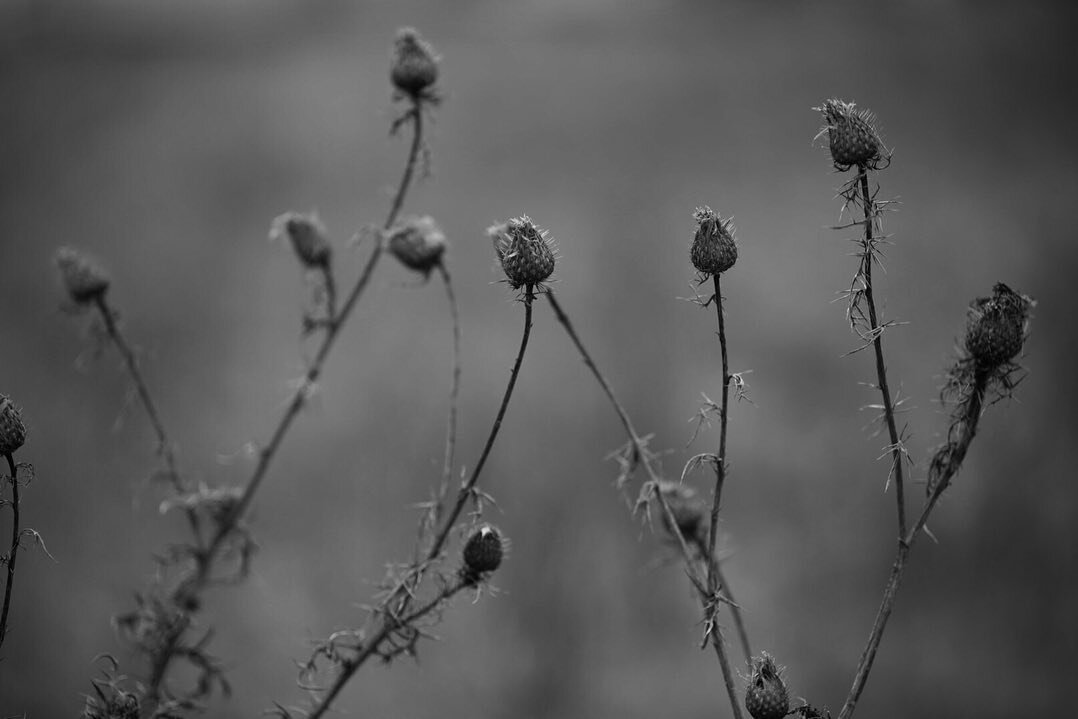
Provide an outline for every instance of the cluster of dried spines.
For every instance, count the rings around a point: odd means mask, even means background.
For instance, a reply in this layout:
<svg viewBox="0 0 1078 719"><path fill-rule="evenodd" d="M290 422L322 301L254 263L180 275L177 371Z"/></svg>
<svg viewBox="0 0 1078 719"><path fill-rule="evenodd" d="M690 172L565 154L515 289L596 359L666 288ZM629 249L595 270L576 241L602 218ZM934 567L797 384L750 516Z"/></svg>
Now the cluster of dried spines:
<svg viewBox="0 0 1078 719"><path fill-rule="evenodd" d="M403 265L412 270L427 275L440 264L447 245L446 236L431 216L407 218L391 229L388 236L388 249Z"/></svg>
<svg viewBox="0 0 1078 719"><path fill-rule="evenodd" d="M85 305L103 298L110 285L110 279L108 275L98 263L72 247L60 247L55 256L55 261L59 270L62 283L71 300L78 305Z"/></svg>
<svg viewBox="0 0 1078 719"><path fill-rule="evenodd" d="M406 27L399 30L394 44L391 63L390 77L393 84L401 93L415 100L428 96L439 75L439 59L431 45L424 40L414 28Z"/></svg>
<svg viewBox="0 0 1078 719"><path fill-rule="evenodd" d="M531 289L548 279L553 272L556 260L554 243L547 235L546 231L539 228L526 215L492 227L487 231L492 241L496 253L510 286L514 289L525 287Z"/></svg>
<svg viewBox="0 0 1078 719"><path fill-rule="evenodd" d="M708 539L709 517L707 502L691 487L677 482L662 482L658 489L669 507L678 531L689 545L697 547L701 554L705 555ZM664 510L661 514L662 525L666 532L676 539L676 534L670 522L670 518Z"/></svg>
<svg viewBox="0 0 1078 719"><path fill-rule="evenodd" d="M979 298L970 305L964 346L978 369L990 372L1011 361L1019 355L1029 332L1030 312L1035 303L1030 297L1016 292L1002 282L994 285L992 297Z"/></svg>
<svg viewBox="0 0 1078 719"><path fill-rule="evenodd" d="M753 719L783 719L790 711L788 690L781 676L781 670L770 655L765 652L758 657L753 658L751 671L745 697L745 705Z"/></svg>
<svg viewBox="0 0 1078 719"><path fill-rule="evenodd" d="M332 261L333 251L324 226L315 213L307 213L289 212L274 218L269 235L272 240L288 240L301 264L308 269L328 269Z"/></svg>
<svg viewBox="0 0 1078 719"><path fill-rule="evenodd" d="M705 276L717 275L730 269L737 262L738 250L734 235L734 229L731 218L724 219L709 207L705 206L696 209L693 216L696 222L696 229L690 251L690 256L693 266Z"/></svg>
<svg viewBox="0 0 1078 719"><path fill-rule="evenodd" d="M26 428L19 410L7 395L0 394L0 457L12 454L24 444L26 439Z"/></svg>
<svg viewBox="0 0 1078 719"><path fill-rule="evenodd" d="M466 541L462 553L463 564L460 570L461 579L467 585L473 585L477 584L499 568L504 558L508 548L508 542L496 527L488 523L484 523L473 530Z"/></svg>
<svg viewBox="0 0 1078 719"><path fill-rule="evenodd" d="M846 171L855 166L879 170L885 161L886 150L877 128L876 117L868 110L857 110L855 104L836 99L828 99L817 109L824 115L825 125L820 134L827 133L831 156L836 170Z"/></svg>

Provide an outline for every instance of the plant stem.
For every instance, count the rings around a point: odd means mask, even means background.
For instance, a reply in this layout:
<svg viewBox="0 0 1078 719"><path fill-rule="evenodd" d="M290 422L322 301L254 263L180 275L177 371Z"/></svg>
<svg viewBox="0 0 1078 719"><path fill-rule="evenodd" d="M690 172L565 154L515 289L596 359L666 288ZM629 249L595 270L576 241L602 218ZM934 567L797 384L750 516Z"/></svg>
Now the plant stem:
<svg viewBox="0 0 1078 719"><path fill-rule="evenodd" d="M719 625L715 622L710 639L717 656L723 676L724 682L733 713L735 719L742 719L741 705L738 697L732 668L726 651L725 644Z"/></svg>
<svg viewBox="0 0 1078 719"><path fill-rule="evenodd" d="M287 432L305 404L309 392L316 384L331 349L363 292L367 286L384 249L384 244L380 236L365 265L340 310L328 324L322 342L300 385L293 395L274 431L268 444L259 451L257 464L234 508L219 524L207 546L199 551L194 575L179 585L173 593L174 601L198 594L209 580L213 562L245 513L263 480ZM396 220L413 178L422 143L422 113L419 99L411 98L412 105L406 116L413 124L413 135L405 168L383 227L387 230ZM165 642L165 651L156 659L147 692L155 706L159 702L162 683L183 634L189 625L189 621L180 621Z"/></svg>
<svg viewBox="0 0 1078 719"><path fill-rule="evenodd" d="M906 534L906 517L904 493L904 464L900 441L895 422L895 410L888 383L882 344L882 330L879 326L873 292L872 271L874 260L874 226L877 215L875 203L870 193L867 168L863 165L858 166L861 197L864 215L864 228L865 236L863 241L862 272L864 279L864 291L869 311L870 329L875 356L878 386L882 396L884 413L891 444L892 466L895 478L898 526L900 537Z"/></svg>
<svg viewBox="0 0 1078 719"><path fill-rule="evenodd" d="M453 328L453 365L445 445L445 452L442 476L436 501L435 523L440 520L440 512L452 477L455 461L455 456L458 410L458 402L461 374L461 330L458 306L450 274L444 262L439 262L438 269L442 277L450 310Z"/></svg>
<svg viewBox="0 0 1078 719"><path fill-rule="evenodd" d="M446 586L440 593L426 604L414 610L405 617L393 620L385 619L377 634L367 640L355 656L344 662L331 687L318 703L307 715L308 719L319 719L328 711L332 703L359 668L376 653L381 645L394 631L400 627L409 625L431 612L466 586L464 580L459 580L454 583Z"/></svg>
<svg viewBox="0 0 1078 719"><path fill-rule="evenodd" d="M715 555L722 492L726 475L726 453L728 414L728 397L730 380L721 291L719 274L713 274L715 302L721 351L722 375L722 387L720 417L720 434L718 458L715 467L716 478L710 520L708 543L708 583L709 591L714 592L718 589L716 571L718 564Z"/></svg>
<svg viewBox="0 0 1078 719"><path fill-rule="evenodd" d="M957 472L976 433L989 377L986 372L980 371L976 373L971 395L964 404L958 426L958 436L954 443L953 459L944 468L932 493L928 498L917 521L908 533L899 537L895 560L868 641L857 666L853 683L838 719L850 719L866 684L888 620L892 612L906 563L914 542L924 528L933 509L952 478Z"/></svg>
<svg viewBox="0 0 1078 719"><path fill-rule="evenodd" d="M20 524L17 468L12 453L3 455L11 472L10 478L12 489L12 508L13 518L11 546L7 559L7 579L5 588L3 606L0 612L0 648L2 646L6 637L8 620L14 582L17 554L21 532Z"/></svg>
<svg viewBox="0 0 1078 719"><path fill-rule="evenodd" d="M552 291L547 291L547 298L559 322L563 327L589 369L610 401L633 445L636 455L643 464L651 482L657 487L656 494L668 524L677 538L682 557L691 582L698 591L703 606L707 612L709 598L705 586L705 579L698 575L696 563L669 504L661 489L661 477L653 466L646 445L637 433L627 412L614 393L611 386L583 344L570 319ZM747 661L751 662L751 651L747 633L740 609L735 602L716 561L714 573L730 606ZM740 707L721 637L714 637L719 628L716 622L712 638L713 646L717 638L719 644L715 647L724 675L727 688L735 713L740 718Z"/></svg>
<svg viewBox="0 0 1078 719"><path fill-rule="evenodd" d="M107 334L121 355L127 372L135 386L137 393L149 419L158 441L158 451L164 460L169 480L176 492L181 494L187 491L178 470L173 446L147 384L142 375L136 356L119 327L115 311L108 305L106 297L102 294L95 297L94 302L105 325ZM195 539L197 547L201 550L203 543L200 520L194 509L185 507L185 514Z"/></svg>

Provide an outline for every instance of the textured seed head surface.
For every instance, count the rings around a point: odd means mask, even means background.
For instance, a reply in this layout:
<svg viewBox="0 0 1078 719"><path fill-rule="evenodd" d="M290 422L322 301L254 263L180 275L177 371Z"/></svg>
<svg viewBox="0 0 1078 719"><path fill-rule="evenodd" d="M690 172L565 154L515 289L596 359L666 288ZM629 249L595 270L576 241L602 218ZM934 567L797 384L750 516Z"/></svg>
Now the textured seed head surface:
<svg viewBox="0 0 1078 719"><path fill-rule="evenodd" d="M0 394L0 456L12 454L24 444L26 437L26 429L20 412L8 396Z"/></svg>
<svg viewBox="0 0 1078 719"><path fill-rule="evenodd" d="M994 287L992 296L975 300L970 306L965 341L966 348L979 366L985 369L993 369L1015 358L1020 352L1028 333L1030 309L1036 304L1031 298L1016 292L1003 283L997 283Z"/></svg>
<svg viewBox="0 0 1078 719"><path fill-rule="evenodd" d="M413 97L419 96L422 92L435 83L438 77L438 59L429 43L422 39L414 28L403 28L398 31L394 46L390 74L392 82L397 89Z"/></svg>
<svg viewBox="0 0 1078 719"><path fill-rule="evenodd" d="M496 252L511 287L518 289L523 286L532 287L548 279L554 270L556 257L554 253L552 241L547 238L546 232L540 229L525 215L488 229Z"/></svg>
<svg viewBox="0 0 1078 719"><path fill-rule="evenodd" d="M863 165L874 168L882 159L883 145L876 128L874 116L869 111L856 111L854 103L847 103L837 99L830 99L820 108L825 118L830 151L836 169L844 171L853 166Z"/></svg>
<svg viewBox="0 0 1078 719"><path fill-rule="evenodd" d="M690 487L678 483L671 482L662 484L660 489L670 508L678 529L687 542L696 544L702 547L707 537L709 521L706 502ZM674 533L665 512L661 512L661 518L664 529L673 537Z"/></svg>
<svg viewBox="0 0 1078 719"><path fill-rule="evenodd" d="M737 262L738 250L733 234L733 227L730 219L724 220L709 207L705 206L694 211L694 215L697 225L690 253L692 264L698 271L706 275L717 275L728 270Z"/></svg>
<svg viewBox="0 0 1078 719"><path fill-rule="evenodd" d="M499 531L492 525L485 523L474 530L466 542L463 550L464 572L466 578L473 582L479 579L483 575L497 570L501 564L505 553L505 545L504 540Z"/></svg>
<svg viewBox="0 0 1078 719"><path fill-rule="evenodd" d="M428 275L440 262L447 245L446 236L430 216L408 218L391 230L388 245L389 250L405 267Z"/></svg>
<svg viewBox="0 0 1078 719"><path fill-rule="evenodd" d="M780 671L770 655L764 653L759 657L754 658L752 672L746 692L745 701L746 708L754 719L781 719L789 713L788 691L780 675Z"/></svg>
<svg viewBox="0 0 1078 719"><path fill-rule="evenodd" d="M289 212L275 218L270 234L271 238L287 238L301 264L308 269L327 268L332 260L332 247L327 237L325 228L315 213L305 213Z"/></svg>
<svg viewBox="0 0 1078 719"><path fill-rule="evenodd" d="M98 264L74 248L68 247L61 247L56 254L55 259L63 283L71 299L78 304L87 304L103 296L109 288L110 280L107 274Z"/></svg>

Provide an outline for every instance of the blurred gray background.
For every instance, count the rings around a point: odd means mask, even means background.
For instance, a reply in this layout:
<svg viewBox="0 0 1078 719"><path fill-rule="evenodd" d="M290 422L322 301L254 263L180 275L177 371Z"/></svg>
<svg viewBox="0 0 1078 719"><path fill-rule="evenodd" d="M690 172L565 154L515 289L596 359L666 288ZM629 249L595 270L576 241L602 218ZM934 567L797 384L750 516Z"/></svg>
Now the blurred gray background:
<svg viewBox="0 0 1078 719"><path fill-rule="evenodd" d="M50 256L70 243L99 256L189 473L211 484L242 482L251 470L241 448L266 439L313 345L297 333L308 288L289 249L265 240L274 215L317 208L338 244L339 267L349 281L367 254L344 247L355 228L383 218L408 145L386 133L395 111L387 76L389 46L399 25L416 25L444 57L441 86L447 96L429 136L433 173L410 194L405 211L433 214L449 235L465 335L460 462L474 464L498 403L519 338L522 309L498 280L484 227L526 211L561 243L556 290L642 430L652 433L674 475L691 453L714 450L715 429L684 451L701 392L719 396L714 314L689 305L691 210L704 202L737 220L741 259L725 280L732 370L747 370L753 402L732 409L723 525L728 577L745 609L753 642L786 665L792 694L839 709L878 603L894 549L894 496L884 493L883 438L869 436L871 357L839 357L856 344L834 299L855 271L846 234L826 229L839 218L828 152L812 142L821 120L810 108L835 95L875 110L895 157L880 194L903 203L886 221L895 238L878 284L885 317L910 322L885 336L892 381L907 396L917 479L947 420L934 400L970 301L1001 280L1039 299L1019 398L991 408L965 467L930 524L940 543L919 542L859 713L866 718L1043 716L1070 704L1078 641L1076 560L1074 246L1076 12L1070 4L969 3L403 2L4 0L0 5L0 389L20 402L32 434L17 458L37 466L22 515L45 536L56 563L32 549L20 557L11 632L0 668L0 712L39 718L77 714L100 652L113 652L133 675L144 670L109 628L152 574L151 553L185 535L179 517L158 515L152 436L112 350L96 356L86 317L65 315ZM699 651L699 610L662 540L632 520L611 484L616 468L602 458L624 441L618 423L544 303L538 305L532 347L483 484L500 502L491 518L513 539L513 555L496 577L498 596L456 601L418 661L365 669L337 704L348 717L626 717L730 715L714 655ZM451 334L441 287L422 284L387 257L329 362L320 398L296 425L253 508L260 553L246 585L212 592L206 610L235 689L210 714L235 718L299 700L293 660L306 656L309 640L358 622L386 562L409 557L418 502L440 470Z"/></svg>

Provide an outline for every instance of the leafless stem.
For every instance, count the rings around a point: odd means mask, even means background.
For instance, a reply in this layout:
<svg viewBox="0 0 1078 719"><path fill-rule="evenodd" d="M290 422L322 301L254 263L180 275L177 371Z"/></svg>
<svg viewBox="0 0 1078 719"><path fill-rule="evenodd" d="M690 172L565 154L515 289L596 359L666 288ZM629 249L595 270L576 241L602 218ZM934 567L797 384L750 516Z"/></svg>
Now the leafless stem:
<svg viewBox="0 0 1078 719"><path fill-rule="evenodd" d="M173 443L168 434L155 403L140 369L136 355L118 325L115 312L108 304L103 293L95 297L94 302L104 323L107 334L121 355L127 372L136 389L137 394L146 412L157 439L159 453L164 461L168 478L175 492L182 493L187 491L178 470ZM197 548L201 549L203 542L200 520L195 510L191 508L185 508L185 514L195 539Z"/></svg>
<svg viewBox="0 0 1078 719"><path fill-rule="evenodd" d="M895 480L899 537L906 534L906 517L904 493L904 459L895 420L895 409L888 383L882 344L882 331L879 325L873 292L872 271L874 260L874 227L878 215L874 199L870 193L867 168L861 164L858 168L861 199L865 219L864 228L863 252L861 258L861 270L864 280L864 293L869 312L870 329L875 355L878 387L882 396L884 415L891 443L892 467Z"/></svg>
<svg viewBox="0 0 1078 719"><path fill-rule="evenodd" d="M459 310L450 274L444 262L440 262L438 266L445 288L453 325L453 365L448 416L446 430L445 451L442 476L436 500L437 513L434 518L435 524L440 520L440 513L452 476L455 463L455 456L458 410L458 401L461 373L461 332Z"/></svg>
<svg viewBox="0 0 1078 719"><path fill-rule="evenodd" d="M979 370L975 376L970 396L960 405L961 413L955 425L957 437L949 440L947 461L940 465L932 493L928 497L918 519L908 533L900 536L892 571L885 587L884 594L867 643L857 666L853 683L838 719L850 719L866 684L888 620L892 612L903 573L912 545L926 525L928 518L943 492L959 469L977 430L989 377L988 373Z"/></svg>
<svg viewBox="0 0 1078 719"><path fill-rule="evenodd" d="M722 390L720 414L720 434L718 458L715 464L716 479L710 519L708 542L708 586L711 593L718 589L716 571L718 563L715 557L718 529L718 523L722 492L726 475L726 451L728 416L728 400L730 380L721 291L719 274L713 274L714 294L718 326L718 333L721 350L722 378Z"/></svg>
<svg viewBox="0 0 1078 719"><path fill-rule="evenodd" d="M11 603L17 555L21 533L20 525L17 466L11 453L6 453L4 457L10 470L10 480L12 488L12 536L10 549L7 558L7 579L5 587L2 611L0 611L0 648L2 646L6 637L8 620Z"/></svg>
<svg viewBox="0 0 1078 719"><path fill-rule="evenodd" d="M172 595L177 601L197 595L206 586L215 559L249 507L289 429L301 410L321 374L326 360L347 320L367 286L384 249L384 242L380 237L339 312L331 318L319 348L300 385L292 396L267 445L261 449L253 472L231 512L218 525L208 544L198 552L194 574L176 588ZM413 123L412 140L404 171L383 226L386 230L395 222L412 181L422 145L422 116L421 99L411 98L412 105L404 117ZM170 633L161 656L155 659L148 690L153 704L158 703L161 695L161 685L183 634L189 625L189 621L181 621Z"/></svg>
<svg viewBox="0 0 1078 719"><path fill-rule="evenodd" d="M712 597L721 597L731 608L746 657L751 657L751 651L741 611L735 603L716 561L713 572L720 585L720 589L709 592L706 578L702 576L686 540L681 532L671 506L662 491L658 489L662 482L660 474L655 468L645 443L636 431L629 415L614 393L611 386L583 344L570 319L552 291L547 291L547 298L559 322L563 327L589 369L610 401L632 443L636 456L643 465L651 481L657 489L655 493L668 524L678 540L678 546L690 580L697 591L709 621L714 622L714 612L718 609ZM740 719L740 705L738 701L732 673L717 623L713 623L710 638L719 659L735 716Z"/></svg>
<svg viewBox="0 0 1078 719"><path fill-rule="evenodd" d="M344 661L332 685L308 714L308 719L319 719L329 710L332 703L355 673L373 656L377 654L384 641L398 628L408 626L434 610L468 585L461 578L445 587L430 601L402 617L385 619L377 633L367 640L354 656Z"/></svg>

